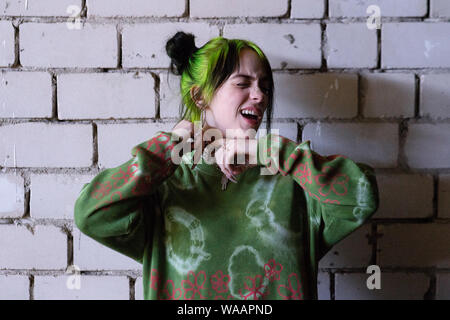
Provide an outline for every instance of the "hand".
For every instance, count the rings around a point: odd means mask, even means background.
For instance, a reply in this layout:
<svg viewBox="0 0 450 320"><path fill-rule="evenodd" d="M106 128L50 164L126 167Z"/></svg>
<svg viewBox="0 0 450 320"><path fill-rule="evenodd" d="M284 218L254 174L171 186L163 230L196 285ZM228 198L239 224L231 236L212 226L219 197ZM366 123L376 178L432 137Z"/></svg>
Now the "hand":
<svg viewBox="0 0 450 320"><path fill-rule="evenodd" d="M219 146L214 156L217 164L228 179L236 183L236 179L235 175L240 174L249 169L257 165L257 140L249 138L243 138L235 137L237 138L220 139L212 143L211 146ZM239 160L244 163L238 163Z"/></svg>

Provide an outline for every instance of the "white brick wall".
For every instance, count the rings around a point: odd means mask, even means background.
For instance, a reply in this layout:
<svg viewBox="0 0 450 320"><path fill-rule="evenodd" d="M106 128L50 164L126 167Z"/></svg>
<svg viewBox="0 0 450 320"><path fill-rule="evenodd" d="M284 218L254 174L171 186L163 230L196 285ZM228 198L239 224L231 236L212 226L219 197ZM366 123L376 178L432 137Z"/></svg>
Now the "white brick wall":
<svg viewBox="0 0 450 320"><path fill-rule="evenodd" d="M441 300L449 300L450 298L450 275L448 274L438 274L437 277L437 286L436 299Z"/></svg>
<svg viewBox="0 0 450 320"><path fill-rule="evenodd" d="M378 240L378 255L377 259L381 266L399 267L414 266L419 267L432 266L446 268L450 266L450 224L426 223L428 224L398 224L378 226L378 232L382 235Z"/></svg>
<svg viewBox="0 0 450 320"><path fill-rule="evenodd" d="M58 124L58 125L39 123L22 123L24 124L7 125L0 127L0 159L5 159L3 166L14 167L87 167L92 164L92 126L82 124L66 125Z"/></svg>
<svg viewBox="0 0 450 320"><path fill-rule="evenodd" d="M70 10L69 6L75 6L81 9L81 0L17 0L13 1L5 0L0 0L0 15L19 16L73 16L74 11Z"/></svg>
<svg viewBox="0 0 450 320"><path fill-rule="evenodd" d="M369 236L371 232L369 224L363 226L347 237L332 248L320 261L319 268L325 268L329 267L336 268L350 268L367 267L370 263L372 252L372 246L369 242Z"/></svg>
<svg viewBox="0 0 450 320"><path fill-rule="evenodd" d="M450 218L450 175L446 174L448 175L440 175L439 178L438 204L438 216L441 218Z"/></svg>
<svg viewBox="0 0 450 320"><path fill-rule="evenodd" d="M58 67L117 67L117 34L115 26L111 25L91 24L82 24L80 29L75 29L71 23L69 28L67 23L25 23L19 26L20 32L20 59L22 66L55 68Z"/></svg>
<svg viewBox="0 0 450 320"><path fill-rule="evenodd" d="M433 179L431 175L419 174L379 174L377 178L380 194L380 206L378 212L372 217L377 218L390 218L394 219L403 218L427 218L433 216Z"/></svg>
<svg viewBox="0 0 450 320"><path fill-rule="evenodd" d="M381 118L388 117L414 117L415 95L415 78L413 74L379 73L364 73L361 78L361 82L363 93L362 97L363 103L363 113L365 117Z"/></svg>
<svg viewBox="0 0 450 320"><path fill-rule="evenodd" d="M423 116L427 116L436 119L441 119L450 118L450 92L447 90L450 86L450 74L429 74L421 76L421 98L420 107L421 105L420 114Z"/></svg>
<svg viewBox="0 0 450 320"><path fill-rule="evenodd" d="M236 0L215 0L212 6L210 0L190 0L190 15L193 17L200 17L204 18L209 17L275 17L284 15L287 12L288 0L283 0L274 1L270 0L248 0L244 1Z"/></svg>
<svg viewBox="0 0 450 320"><path fill-rule="evenodd" d="M418 23L414 22L408 23L385 23L382 27L382 35L381 62L383 68L446 68L450 67L450 37L447 36L450 32L450 23Z"/></svg>
<svg viewBox="0 0 450 320"><path fill-rule="evenodd" d="M311 140L313 150L322 155L327 155L340 154L348 157L357 162L362 162L377 167L389 168L397 166L398 144L398 127L394 124L357 124L353 123L337 124L321 123L307 124L304 129L302 141Z"/></svg>
<svg viewBox="0 0 450 320"><path fill-rule="evenodd" d="M321 300L329 300L331 299L330 290L330 279L329 274L323 272L319 272L318 277L318 299Z"/></svg>
<svg viewBox="0 0 450 320"><path fill-rule="evenodd" d="M88 16L125 17L165 16L172 17L181 16L185 10L185 0L166 0L163 6L159 0L135 0L128 2L117 0L87 0Z"/></svg>
<svg viewBox="0 0 450 320"><path fill-rule="evenodd" d="M377 64L377 40L376 31L368 29L365 23L342 24L343 23L331 23L327 25L326 34L328 41L326 53L326 56L329 68L374 68Z"/></svg>
<svg viewBox="0 0 450 320"><path fill-rule="evenodd" d="M81 74L62 74L58 76L58 117L61 119L98 119L121 118L150 118L155 116L155 108L154 81L150 73L137 72L135 73L103 73Z"/></svg>
<svg viewBox="0 0 450 320"><path fill-rule="evenodd" d="M74 265L78 266L82 271L86 270L90 271L101 270L142 270L142 265L134 260L105 246L81 233L74 225L73 236L73 243Z"/></svg>
<svg viewBox="0 0 450 320"><path fill-rule="evenodd" d="M432 17L450 17L450 3L446 0L431 0L430 7L431 7L430 11Z"/></svg>
<svg viewBox="0 0 450 320"><path fill-rule="evenodd" d="M0 218L19 218L23 216L24 212L24 180L20 175L16 174L0 174Z"/></svg>
<svg viewBox="0 0 450 320"><path fill-rule="evenodd" d="M350 118L356 116L357 112L357 76L353 74L331 73L326 74L301 75L281 74L275 74L275 97L274 118L323 118L327 117L338 118Z"/></svg>
<svg viewBox="0 0 450 320"><path fill-rule="evenodd" d="M245 0L167 0L85 0L0 0L0 299L130 299L143 299L141 265L79 233L73 222L73 206L83 185L91 180L100 170L117 166L130 159L132 147L147 140L159 130L170 131L177 122L180 104L179 77L170 75L166 84L169 61L165 51L166 41L178 31L193 32L198 48L217 35L250 40L262 48L274 69L275 91L273 128L289 139L312 140L312 149L322 155L341 154L375 167L380 196L380 206L371 223L376 225L377 234L372 234L371 225L366 225L335 246L321 261L318 283L319 299L425 299L449 299L449 279L450 161L450 37L450 1L444 0ZM382 272L382 291L367 291L365 268L372 263L380 264ZM67 263L78 265L89 274L82 274L82 290L67 290ZM379 5L381 12L381 30L369 30L366 25L368 5ZM81 9L84 5L79 26L69 18ZM130 278L137 278L134 287L130 288ZM24 225L35 226L33 235ZM70 238L63 230L74 230Z"/></svg>
<svg viewBox="0 0 450 320"><path fill-rule="evenodd" d="M390 273L384 272L381 268L381 289L368 290L366 283L370 274L361 274L357 273L347 274L336 274L335 297L336 300L416 300L422 300L429 287L429 279L425 274L415 273Z"/></svg>
<svg viewBox="0 0 450 320"><path fill-rule="evenodd" d="M52 219L73 219L75 202L78 197L81 190L85 183L89 183L94 177L94 175L55 174L32 174L30 178L31 184L30 214L32 218L39 219L51 218Z"/></svg>
<svg viewBox="0 0 450 320"><path fill-rule="evenodd" d="M268 23L264 24L257 23L253 24L235 24L225 25L223 32L224 37L229 38L236 38L249 39L259 45L269 59L272 68L319 68L321 65L321 53L320 49L321 33L320 24L299 24L295 23L282 25ZM283 48L281 53L280 48Z"/></svg>
<svg viewBox="0 0 450 320"><path fill-rule="evenodd" d="M324 16L325 2L327 0L291 0L291 18L300 18L304 19L311 18L321 18Z"/></svg>
<svg viewBox="0 0 450 320"><path fill-rule="evenodd" d="M169 68L170 60L166 53L165 48L166 41L178 31L182 30L188 33L192 33L196 36L195 41L197 47L203 46L209 39L219 35L219 29L215 26L210 26L206 23L153 23L149 24L142 24L128 25L124 26L122 34L123 67L130 67Z"/></svg>
<svg viewBox="0 0 450 320"><path fill-rule="evenodd" d="M29 300L29 281L28 277L24 276L16 275L0 275L0 288L3 288L0 291L0 300Z"/></svg>
<svg viewBox="0 0 450 320"><path fill-rule="evenodd" d="M350 0L329 0L329 15L332 17L365 17L370 15L366 13L368 6L374 5L378 6L382 17L420 17L425 15L427 11L427 0Z"/></svg>
<svg viewBox="0 0 450 320"><path fill-rule="evenodd" d="M12 23L9 21L0 21L0 66L9 66L13 64L15 59L14 44L14 29Z"/></svg>
<svg viewBox="0 0 450 320"><path fill-rule="evenodd" d="M180 105L182 101L180 93L180 77L170 74L172 73L165 72L159 74L160 82L160 117L163 118L171 117L178 118Z"/></svg>
<svg viewBox="0 0 450 320"><path fill-rule="evenodd" d="M41 225L35 226L33 235L25 226L4 225L0 225L0 254L0 269L42 269L47 270L62 269L66 267L67 263L67 236L58 228L54 226L45 226Z"/></svg>
<svg viewBox="0 0 450 320"><path fill-rule="evenodd" d="M143 142L148 140L158 131L170 132L175 125L175 121L170 123L149 123L106 125L98 124L98 135L99 147L98 151L99 157L99 166L102 168L107 168L116 167L132 158L131 151L133 147Z"/></svg>
<svg viewBox="0 0 450 320"><path fill-rule="evenodd" d="M93 276L81 275L79 280L80 288L78 289L72 286L67 287L67 282L70 281L69 277L74 275L68 274L64 276L35 276L34 283L34 299L37 300L129 300L129 279L125 276Z"/></svg>
<svg viewBox="0 0 450 320"><path fill-rule="evenodd" d="M450 148L446 148L450 143L450 124L410 124L407 139L405 145L405 152L409 165L414 168L448 168L450 165Z"/></svg>
<svg viewBox="0 0 450 320"><path fill-rule="evenodd" d="M46 72L10 72L2 71L0 85L0 117L11 118L50 118L52 114L52 83L50 74ZM27 91L27 95L20 94Z"/></svg>

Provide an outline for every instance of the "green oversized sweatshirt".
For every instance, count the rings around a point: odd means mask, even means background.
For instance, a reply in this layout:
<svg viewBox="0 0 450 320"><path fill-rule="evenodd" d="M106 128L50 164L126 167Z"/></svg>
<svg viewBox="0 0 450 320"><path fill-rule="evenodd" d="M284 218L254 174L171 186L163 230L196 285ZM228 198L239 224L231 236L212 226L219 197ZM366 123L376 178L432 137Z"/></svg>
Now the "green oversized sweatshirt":
<svg viewBox="0 0 450 320"><path fill-rule="evenodd" d="M237 183L230 182L224 191L220 182L223 175L216 164L208 164L204 158L191 170L194 151L184 154L181 163L171 160L172 149L178 144L170 132L158 131L152 138L132 148L132 158L120 166L102 171L89 184L85 184L75 204L75 223L82 232L97 241L143 264L144 299L317 299L317 282L318 262L330 248L363 224L378 208L378 189L373 169L368 165L357 163L342 155L322 156L311 150L309 140L300 144L273 133L258 139L258 165L237 176ZM262 170L270 165L266 159L276 159L276 174L261 174ZM275 141L280 148L272 148Z"/></svg>

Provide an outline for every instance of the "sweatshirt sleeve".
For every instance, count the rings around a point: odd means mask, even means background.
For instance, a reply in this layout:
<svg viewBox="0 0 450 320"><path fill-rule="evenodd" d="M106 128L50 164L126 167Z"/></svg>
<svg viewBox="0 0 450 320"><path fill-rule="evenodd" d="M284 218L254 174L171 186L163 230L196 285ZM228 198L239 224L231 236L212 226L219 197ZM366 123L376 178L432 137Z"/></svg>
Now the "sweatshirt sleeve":
<svg viewBox="0 0 450 320"><path fill-rule="evenodd" d="M342 155L322 156L311 150L310 139L300 144L278 135L269 134L258 139L258 164L267 167L272 167L271 174L279 173L285 176L290 175L304 190L307 196L309 220L318 232L319 249L317 253L319 259L333 246L363 224L378 209L379 199L377 183L373 168L363 163L357 163Z"/></svg>
<svg viewBox="0 0 450 320"><path fill-rule="evenodd" d="M177 167L171 160L171 151L177 142L171 138L171 134L159 130L152 138L132 148L132 158L118 167L107 169L101 172L89 183L84 185L75 203L74 214L74 221L78 228L85 234L101 243L134 259L141 263L146 239L148 212L154 204L152 195L163 181L173 174Z"/></svg>

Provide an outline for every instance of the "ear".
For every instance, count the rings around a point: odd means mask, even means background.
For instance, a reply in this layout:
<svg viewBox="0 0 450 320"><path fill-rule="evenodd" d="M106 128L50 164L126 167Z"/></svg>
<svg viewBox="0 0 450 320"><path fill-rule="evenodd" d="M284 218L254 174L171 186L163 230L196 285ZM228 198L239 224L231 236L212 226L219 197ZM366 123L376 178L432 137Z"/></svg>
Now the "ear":
<svg viewBox="0 0 450 320"><path fill-rule="evenodd" d="M190 91L191 97L197 106L200 108L204 107L205 103L204 99L202 96L200 88L197 86L193 86Z"/></svg>

